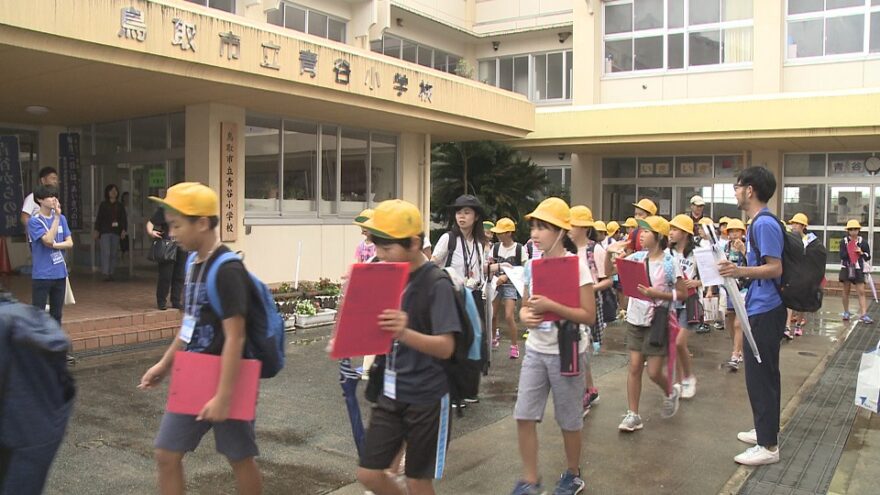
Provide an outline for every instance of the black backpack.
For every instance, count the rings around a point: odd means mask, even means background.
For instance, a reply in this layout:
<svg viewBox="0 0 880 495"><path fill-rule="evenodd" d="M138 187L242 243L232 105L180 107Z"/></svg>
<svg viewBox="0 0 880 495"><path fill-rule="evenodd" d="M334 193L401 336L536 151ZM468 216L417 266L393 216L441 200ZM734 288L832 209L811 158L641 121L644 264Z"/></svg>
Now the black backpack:
<svg viewBox="0 0 880 495"><path fill-rule="evenodd" d="M518 243L515 243L515 259L513 263L510 264L513 266L522 266L522 245ZM498 262L501 243L499 242L493 246L493 259Z"/></svg>
<svg viewBox="0 0 880 495"><path fill-rule="evenodd" d="M825 276L825 265L827 258L827 251L821 242L813 242L805 246L801 238L792 232L788 232L780 220L774 215L768 212L761 212L753 218L753 224L760 217L764 215L772 217L778 224L783 234L782 274L780 283L773 282L779 292L784 305L788 308L800 312L816 312L822 307L823 293L822 282ZM749 228L749 239L751 247L755 252L759 267L763 262L753 229Z"/></svg>

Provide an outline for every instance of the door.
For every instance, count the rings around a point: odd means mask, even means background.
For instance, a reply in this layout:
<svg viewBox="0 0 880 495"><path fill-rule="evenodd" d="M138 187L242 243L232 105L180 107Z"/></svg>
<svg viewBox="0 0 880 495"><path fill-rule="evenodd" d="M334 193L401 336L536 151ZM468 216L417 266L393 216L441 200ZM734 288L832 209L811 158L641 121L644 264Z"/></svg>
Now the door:
<svg viewBox="0 0 880 495"><path fill-rule="evenodd" d="M874 211L876 207L876 192L880 191L880 187L875 187L855 185L830 185L829 189L826 225L827 233L828 264L837 265L840 261L839 251L841 240L846 236L845 225L849 220L857 220L862 226L861 236L871 244L872 254L877 245L874 241L875 228L874 223L876 221Z"/></svg>

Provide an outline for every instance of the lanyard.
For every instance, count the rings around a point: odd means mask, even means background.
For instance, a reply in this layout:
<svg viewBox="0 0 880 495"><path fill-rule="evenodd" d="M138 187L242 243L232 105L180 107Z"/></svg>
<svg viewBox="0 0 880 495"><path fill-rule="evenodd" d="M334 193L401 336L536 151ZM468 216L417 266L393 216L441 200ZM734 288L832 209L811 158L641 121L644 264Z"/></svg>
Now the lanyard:
<svg viewBox="0 0 880 495"><path fill-rule="evenodd" d="M473 249L469 250L467 240L464 236L460 236L463 247L463 255L462 255L464 263L465 277L469 278L473 276L474 271L472 267L473 262L476 256L479 268L480 263L477 255L479 247L475 238L473 242Z"/></svg>
<svg viewBox="0 0 880 495"><path fill-rule="evenodd" d="M396 359L399 347L399 343L396 339L393 344L392 352L388 354L387 369L392 372L396 371Z"/></svg>

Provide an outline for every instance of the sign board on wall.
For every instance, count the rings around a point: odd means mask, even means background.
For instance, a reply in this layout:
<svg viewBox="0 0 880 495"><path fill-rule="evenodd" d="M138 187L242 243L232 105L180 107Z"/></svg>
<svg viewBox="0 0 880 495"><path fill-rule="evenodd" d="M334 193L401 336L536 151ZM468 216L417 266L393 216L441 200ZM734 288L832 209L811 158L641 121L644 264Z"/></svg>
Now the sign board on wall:
<svg viewBox="0 0 880 495"><path fill-rule="evenodd" d="M23 235L24 229L19 220L21 207L23 203L22 178L21 174L18 136L0 136L0 236L8 236Z"/></svg>
<svg viewBox="0 0 880 495"><path fill-rule="evenodd" d="M82 230L81 184L80 179L80 135L76 133L59 133L59 175L62 211L67 219L70 230Z"/></svg>
<svg viewBox="0 0 880 495"><path fill-rule="evenodd" d="M239 151L238 144L237 123L221 122L221 148L220 159L221 195L220 199L221 209L221 240L225 242L232 242L237 240L237 232L238 228L237 213L238 196L237 191L237 177L238 173L237 160Z"/></svg>

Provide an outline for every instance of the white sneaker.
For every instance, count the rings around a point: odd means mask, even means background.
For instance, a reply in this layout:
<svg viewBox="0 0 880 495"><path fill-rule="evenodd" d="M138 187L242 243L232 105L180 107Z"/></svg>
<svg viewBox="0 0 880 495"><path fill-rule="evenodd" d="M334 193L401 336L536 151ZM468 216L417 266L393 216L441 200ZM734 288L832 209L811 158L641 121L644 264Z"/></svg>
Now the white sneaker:
<svg viewBox="0 0 880 495"><path fill-rule="evenodd" d="M770 451L764 447L759 445L755 445L744 452L738 455L734 458L735 462L743 465L756 466L776 463L780 461L779 450L774 451Z"/></svg>
<svg viewBox="0 0 880 495"><path fill-rule="evenodd" d="M757 437L755 428L748 431L740 432L737 435L738 440L753 445L757 445Z"/></svg>
<svg viewBox="0 0 880 495"><path fill-rule="evenodd" d="M682 399L690 399L694 397L696 392L696 385L697 381L695 377L691 376L692 377L685 378L681 380L681 389L682 387L681 396Z"/></svg>
<svg viewBox="0 0 880 495"><path fill-rule="evenodd" d="M668 419L672 417L677 413L679 406L679 400L681 396L681 388L680 384L674 384L672 393L663 400L663 405L661 411L661 418Z"/></svg>

